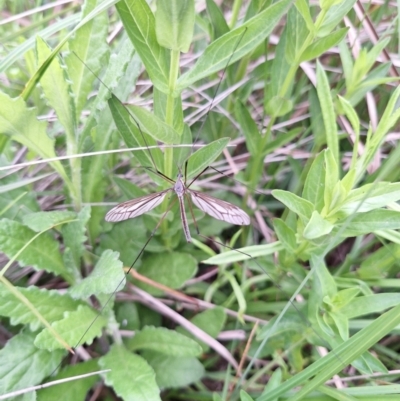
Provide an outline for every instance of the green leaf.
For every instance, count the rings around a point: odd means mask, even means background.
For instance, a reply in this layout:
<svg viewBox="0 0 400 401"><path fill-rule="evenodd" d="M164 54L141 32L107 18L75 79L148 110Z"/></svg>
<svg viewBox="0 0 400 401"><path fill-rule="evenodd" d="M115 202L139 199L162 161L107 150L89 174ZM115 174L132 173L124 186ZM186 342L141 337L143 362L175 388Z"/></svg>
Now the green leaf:
<svg viewBox="0 0 400 401"><path fill-rule="evenodd" d="M193 37L195 13L194 4L194 0L158 0L155 16L155 24L157 40L160 45L169 49L186 53L189 49Z"/></svg>
<svg viewBox="0 0 400 401"><path fill-rule="evenodd" d="M331 48L338 45L344 38L347 34L349 28L341 28L332 33L325 37L316 40L309 46L304 51L301 56L301 62L311 60L317 58Z"/></svg>
<svg viewBox="0 0 400 401"><path fill-rule="evenodd" d="M303 47L305 38L307 38L309 34L309 30L302 15L296 7L291 7L288 13L286 27L286 41L285 56L288 63L291 64L298 61L300 55L299 52Z"/></svg>
<svg viewBox="0 0 400 401"><path fill-rule="evenodd" d="M87 100L88 95L92 89L92 84L104 63L108 52L108 48L106 44L106 39L108 31L108 21L107 14L103 12L94 19L86 24L77 31L75 35L69 42L69 48L72 53L66 56L65 61L68 68L68 75L71 80L71 87L75 97L76 118L79 118ZM88 0L83 3L82 18L86 17L96 6L98 0Z"/></svg>
<svg viewBox="0 0 400 401"><path fill-rule="evenodd" d="M38 270L42 269L60 275L67 276L59 249L59 243L52 238L48 233L43 233L35 239L22 253L18 255L17 259L21 266L31 265ZM31 240L38 234L18 222L7 219L2 219L0 226L0 250L4 253L11 259Z"/></svg>
<svg viewBox="0 0 400 401"><path fill-rule="evenodd" d="M126 107L130 112L132 116L136 121L139 126L143 131L157 140L167 144L178 144L180 141L180 135L169 125L164 122L152 113L143 108L136 106L131 105Z"/></svg>
<svg viewBox="0 0 400 401"><path fill-rule="evenodd" d="M327 10L325 17L322 24L317 32L318 36L323 37L329 35L333 29L337 28L337 27L343 19L353 7L356 1L357 0L344 0L337 4L334 5Z"/></svg>
<svg viewBox="0 0 400 401"><path fill-rule="evenodd" d="M325 171L325 177L324 198L325 210L329 211L333 208L338 204L338 193L339 175L339 171L337 161L334 157L333 153L329 148L324 151Z"/></svg>
<svg viewBox="0 0 400 401"><path fill-rule="evenodd" d="M66 311L74 311L83 303L79 301L73 300L69 295L65 294L61 295L58 291L54 290L39 289L33 285L27 288L16 287L16 290L20 292L36 309L47 321L53 321L62 319ZM10 318L11 325L25 324L29 324L32 331L38 330L42 325L26 304L23 303L17 298L2 284L0 286L0 296L2 301L0 304L0 315Z"/></svg>
<svg viewBox="0 0 400 401"><path fill-rule="evenodd" d="M222 11L220 7L212 0L206 0L206 7L209 18L212 25L215 39L218 38L228 32L230 29L226 21Z"/></svg>
<svg viewBox="0 0 400 401"><path fill-rule="evenodd" d="M194 177L205 169L218 157L229 142L230 138L221 138L206 145L198 150L189 157L187 167L187 177Z"/></svg>
<svg viewBox="0 0 400 401"><path fill-rule="evenodd" d="M159 283L174 289L181 288L185 282L196 274L197 270L197 262L189 253L175 252L166 252L164 253L151 255L143 260L143 264L140 269L140 273L153 280ZM141 283L136 284L141 288L144 288L152 294L159 294L160 291Z"/></svg>
<svg viewBox="0 0 400 401"><path fill-rule="evenodd" d="M254 399L246 392L244 390L240 390L240 401L254 401Z"/></svg>
<svg viewBox="0 0 400 401"><path fill-rule="evenodd" d="M138 125L134 122L130 113L127 109L116 96L112 95L108 103L116 126L128 148L134 148L136 147L144 149L135 151L133 153L137 158L142 166L160 169L161 165L162 155L161 151L158 149L156 141L152 136L148 135L144 132L144 126L142 132L139 130ZM156 165L157 166L153 166L153 159ZM148 145L151 149L147 149Z"/></svg>
<svg viewBox="0 0 400 401"><path fill-rule="evenodd" d="M325 159L324 152L320 152L317 156L313 162L309 170L306 178L302 195L304 199L310 201L314 206L315 210L319 211L320 213L324 205L325 179Z"/></svg>
<svg viewBox="0 0 400 401"><path fill-rule="evenodd" d="M165 93L169 92L168 82L169 82L168 76L167 51L157 43L155 28L155 19L153 14L145 0L126 0L117 2L116 7L120 16L126 31L140 57L153 84L161 91Z"/></svg>
<svg viewBox="0 0 400 401"><path fill-rule="evenodd" d="M23 187L32 183L40 180L46 178L52 174L51 172L50 174L46 174L25 179L21 179L15 182L12 182L4 185L0 185L0 194L4 194L10 191Z"/></svg>
<svg viewBox="0 0 400 401"><path fill-rule="evenodd" d="M30 150L34 152L44 159L57 157L54 150L54 141L47 136L46 131L46 123L37 120L36 114L34 110L28 109L24 101L20 98L12 99L0 91L0 133L7 135L12 139L25 146ZM49 163L60 175L66 182L70 182L63 167L59 161L53 161Z"/></svg>
<svg viewBox="0 0 400 401"><path fill-rule="evenodd" d="M290 252L295 252L297 245L296 236L295 232L281 219L277 218L273 220L274 229L279 240L286 250Z"/></svg>
<svg viewBox="0 0 400 401"><path fill-rule="evenodd" d="M125 401L161 401L159 394L159 390L156 383L154 371L143 358L137 355L130 353L125 347L121 346L113 345L105 357L100 358L99 364L104 369L112 369L106 374L105 383L113 388L116 394ZM129 378L126 377L129 372Z"/></svg>
<svg viewBox="0 0 400 401"><path fill-rule="evenodd" d="M291 0L281 0L266 9L259 14L247 21L242 25L219 38L209 45L197 61L194 67L178 79L176 88L176 92L179 93L195 82L220 70L240 59L257 47L272 31L289 7Z"/></svg>
<svg viewBox="0 0 400 401"><path fill-rule="evenodd" d="M67 211L52 211L48 212L38 212L24 215L22 220L24 225L28 227L32 230L36 232L46 231L56 226L73 221L73 220L77 220L77 216L75 212Z"/></svg>
<svg viewBox="0 0 400 401"><path fill-rule="evenodd" d="M338 131L337 133L336 117L335 113L328 79L320 63L317 61L317 92L321 108L326 134L326 140L328 147L332 153L334 159L338 166L340 161L339 156Z"/></svg>
<svg viewBox="0 0 400 401"><path fill-rule="evenodd" d="M77 284L70 288L69 293L73 298L79 298L83 299L88 298L92 295L105 294L112 294L124 288L125 284L125 274L123 270L123 265L119 258L119 253L109 250L105 250L102 254L90 275Z"/></svg>
<svg viewBox="0 0 400 401"><path fill-rule="evenodd" d="M35 333L22 332L7 341L5 345L0 351L0 359L2 362L0 365L0 394L5 394L9 392L15 391L39 384L45 377L49 375L56 369L65 353L65 351L61 350L50 352L39 349L32 344L35 337Z"/></svg>
<svg viewBox="0 0 400 401"><path fill-rule="evenodd" d="M238 100L235 103L235 116L237 120L246 139L246 145L249 151L252 156L258 155L260 151L259 147L261 136L257 126L250 114L248 109L244 106L242 102Z"/></svg>
<svg viewBox="0 0 400 401"><path fill-rule="evenodd" d="M143 355L155 371L157 384L161 388L181 388L199 381L205 375L205 370L202 364L195 357L179 357L169 356L152 352L145 352Z"/></svg>
<svg viewBox="0 0 400 401"><path fill-rule="evenodd" d="M284 249L280 242L269 243L271 244L262 245L258 245L245 247L236 249L219 254L202 261L202 263L207 264L217 264L215 265L227 264L259 257L264 256L270 255L280 251Z"/></svg>
<svg viewBox="0 0 400 401"><path fill-rule="evenodd" d="M100 336L102 332L102 328L107 324L107 320L97 312L87 306L79 306L77 310L72 312L66 311L63 319L55 322L52 325L56 332L72 346L75 348L78 346L86 343L90 345L93 341L93 339ZM35 339L35 344L38 348L45 349L49 351L53 351L62 347L62 346L51 334L46 327Z"/></svg>
<svg viewBox="0 0 400 401"><path fill-rule="evenodd" d="M379 208L386 206L392 202L397 202L400 198L400 183L379 182L377 183L367 184L351 191L346 199L340 207L339 210L346 213L348 215L358 212L359 213L367 212Z"/></svg>
<svg viewBox="0 0 400 401"><path fill-rule="evenodd" d="M62 231L63 240L65 248L69 250L73 259L74 265L74 269L75 270L71 271L74 275L76 279L81 278L80 269L80 260L85 250L84 244L87 239L86 234L86 226L90 220L91 214L91 210L90 206L85 206L78 214L78 221L72 222L63 226Z"/></svg>
<svg viewBox="0 0 400 401"><path fill-rule="evenodd" d="M70 95L71 89L69 83L69 77L67 77L65 69L62 68L59 56L55 56L45 73L41 78L41 85L43 88L44 93L51 106L55 109L58 119L65 129L67 139L70 145L67 149L67 154L70 154L71 144L77 140L76 123L75 115L76 117L74 98ZM51 50L45 42L39 37L37 37L37 42L38 64L40 65L45 62L51 53Z"/></svg>
<svg viewBox="0 0 400 401"><path fill-rule="evenodd" d="M223 328L226 322L226 315L223 309L219 307L215 307L215 308L207 310L196 315L191 319L191 323L192 323L211 336L211 337L216 338ZM182 327L178 327L177 331L193 339L202 346L203 352L207 352L209 350L209 346L205 343L201 341Z"/></svg>
<svg viewBox="0 0 400 401"><path fill-rule="evenodd" d="M286 99L280 96L275 96L268 100L268 101L265 107L266 112L272 116L275 117L280 117L285 115L290 112L293 108L293 103L290 99Z"/></svg>
<svg viewBox="0 0 400 401"><path fill-rule="evenodd" d="M57 385L42 389L37 394L37 401L51 401L55 400L59 401L84 400L86 396L95 383L101 379L97 375L86 377L79 377L79 380L75 380L71 386L71 382L61 383L57 383ZM99 370L96 358L88 361L67 366L59 373L55 376L52 376L51 380L55 381L65 379L76 376L79 376L97 371Z"/></svg>
<svg viewBox="0 0 400 401"><path fill-rule="evenodd" d="M313 211L311 218L305 228L303 234L305 238L310 239L315 239L328 234L333 230L334 226L333 224L322 217L317 211Z"/></svg>
<svg viewBox="0 0 400 401"><path fill-rule="evenodd" d="M302 399L314 389L321 385L333 375L341 371L343 367L352 362L380 340L384 336L391 332L400 322L400 305L381 315L365 328L354 335L347 341L335 347L335 351L322 358L288 380L277 388L259 397L257 401L272 401L296 387L304 384L300 391L291 397L291 401L298 401Z"/></svg>
<svg viewBox="0 0 400 401"><path fill-rule="evenodd" d="M377 313L381 313L385 310L393 307L400 304L400 293L383 293L381 294L376 294L358 297L353 299L341 308L340 311L343 314L349 319L359 318L359 317Z"/></svg>
<svg viewBox="0 0 400 401"><path fill-rule="evenodd" d="M166 355L182 357L199 356L203 351L197 342L175 331L160 327L159 328L147 326L139 332L136 332L134 337L130 339L127 346L131 351L146 350L152 350Z"/></svg>
<svg viewBox="0 0 400 401"><path fill-rule="evenodd" d="M352 236L364 235L380 230L400 229L400 214L399 212L383 209L379 209L364 213L358 213L355 215L350 216L349 221L345 221L341 223L344 228L342 235L351 237Z"/></svg>
<svg viewBox="0 0 400 401"><path fill-rule="evenodd" d="M272 195L278 200L286 206L292 211L301 217L307 220L311 218L312 213L314 209L312 203L290 192L282 190L273 190Z"/></svg>

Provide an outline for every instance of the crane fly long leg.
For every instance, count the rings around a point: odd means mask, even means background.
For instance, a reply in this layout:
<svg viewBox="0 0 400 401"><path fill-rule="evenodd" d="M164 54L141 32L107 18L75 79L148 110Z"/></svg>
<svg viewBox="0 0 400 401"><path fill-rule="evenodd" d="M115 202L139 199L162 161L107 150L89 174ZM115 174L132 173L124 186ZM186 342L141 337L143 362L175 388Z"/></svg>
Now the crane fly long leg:
<svg viewBox="0 0 400 401"><path fill-rule="evenodd" d="M184 202L184 198L180 196L178 196L180 211L183 229L187 242L190 243L191 241L191 237L186 215Z"/></svg>

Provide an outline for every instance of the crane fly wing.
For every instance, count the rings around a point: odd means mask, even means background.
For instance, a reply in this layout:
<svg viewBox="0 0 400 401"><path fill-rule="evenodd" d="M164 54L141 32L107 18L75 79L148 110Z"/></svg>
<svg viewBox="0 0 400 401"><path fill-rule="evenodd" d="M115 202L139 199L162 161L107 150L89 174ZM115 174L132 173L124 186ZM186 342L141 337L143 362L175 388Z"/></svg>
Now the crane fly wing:
<svg viewBox="0 0 400 401"><path fill-rule="evenodd" d="M228 202L218 199L206 194L192 190L187 190L189 193L194 204L200 209L209 215L219 220L222 220L232 224L239 225L250 225L250 218L247 213L238 207Z"/></svg>
<svg viewBox="0 0 400 401"><path fill-rule="evenodd" d="M144 196L124 202L111 209L105 216L105 220L111 222L117 222L125 220L136 217L150 211L162 203L167 193L171 191L171 189L167 189L167 190Z"/></svg>

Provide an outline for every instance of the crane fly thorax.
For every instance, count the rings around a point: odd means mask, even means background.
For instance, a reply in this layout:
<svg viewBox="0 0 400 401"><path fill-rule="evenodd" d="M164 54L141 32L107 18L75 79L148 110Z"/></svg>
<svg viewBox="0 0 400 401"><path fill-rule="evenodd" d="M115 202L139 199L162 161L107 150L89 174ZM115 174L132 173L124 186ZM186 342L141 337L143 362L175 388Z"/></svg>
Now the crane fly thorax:
<svg viewBox="0 0 400 401"><path fill-rule="evenodd" d="M185 187L184 183L182 179L182 175L180 174L179 173L176 181L174 185L174 190L178 197L183 197L185 192Z"/></svg>

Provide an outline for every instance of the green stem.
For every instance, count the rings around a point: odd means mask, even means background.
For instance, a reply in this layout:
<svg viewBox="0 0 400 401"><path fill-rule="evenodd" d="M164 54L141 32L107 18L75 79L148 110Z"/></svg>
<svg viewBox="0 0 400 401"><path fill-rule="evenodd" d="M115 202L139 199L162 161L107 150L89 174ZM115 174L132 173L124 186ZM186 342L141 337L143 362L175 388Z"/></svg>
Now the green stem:
<svg viewBox="0 0 400 401"><path fill-rule="evenodd" d="M167 96L165 122L172 127L174 122L174 107L176 99L172 95L174 92L179 72L179 66L180 54L179 50L171 50L170 57L169 91ZM167 177L171 177L173 169L173 148L166 148L164 155L164 173ZM168 229L168 222L165 218L160 228L164 234L166 234ZM163 212L165 213L168 207L168 202L163 202ZM167 239L165 241L167 246L169 246L169 240ZM163 238L167 238L165 235Z"/></svg>
<svg viewBox="0 0 400 401"><path fill-rule="evenodd" d="M229 27L232 29L235 25L237 21L239 13L240 10L243 2L243 0L235 0L234 4L233 5L231 21L230 20Z"/></svg>

